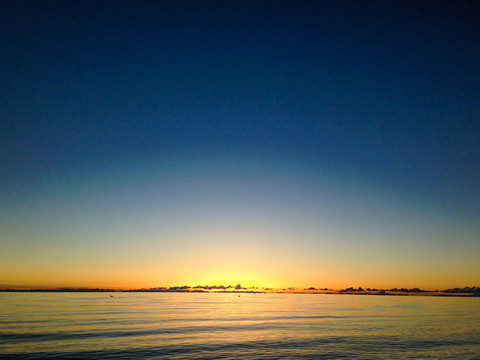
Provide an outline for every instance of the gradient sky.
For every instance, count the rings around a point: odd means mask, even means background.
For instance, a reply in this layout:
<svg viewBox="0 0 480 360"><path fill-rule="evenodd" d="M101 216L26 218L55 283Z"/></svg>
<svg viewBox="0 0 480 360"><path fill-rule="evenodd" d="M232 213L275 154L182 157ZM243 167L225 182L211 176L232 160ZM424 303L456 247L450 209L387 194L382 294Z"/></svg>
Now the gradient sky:
<svg viewBox="0 0 480 360"><path fill-rule="evenodd" d="M237 1L85 2L45 1L29 2L8 0L0 2L0 285L135 287L213 284L279 287L416 287L435 289L480 285L480 4L476 1L365 1Z"/></svg>

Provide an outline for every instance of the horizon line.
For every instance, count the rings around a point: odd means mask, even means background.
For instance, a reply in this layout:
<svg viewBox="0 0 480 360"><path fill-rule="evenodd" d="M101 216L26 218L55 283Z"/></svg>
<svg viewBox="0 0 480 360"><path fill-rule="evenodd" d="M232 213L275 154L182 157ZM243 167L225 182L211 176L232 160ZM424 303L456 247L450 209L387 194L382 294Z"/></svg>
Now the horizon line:
<svg viewBox="0 0 480 360"><path fill-rule="evenodd" d="M298 293L311 293L315 292L330 293L384 293L388 292L405 293L433 293L437 292L456 293L465 293L480 294L480 286L474 286L458 287L443 289L423 289L416 287L411 288L399 287L386 288L354 287L350 287L342 289L338 289L323 287L282 287L280 288L256 286L242 287L240 283L235 286L230 285L226 286L222 285L201 285L191 286L187 285L177 286L168 286L142 287L138 288L126 287L70 286L36 286L22 285L0 284L0 291L5 292L43 292L105 292L204 292L269 292Z"/></svg>

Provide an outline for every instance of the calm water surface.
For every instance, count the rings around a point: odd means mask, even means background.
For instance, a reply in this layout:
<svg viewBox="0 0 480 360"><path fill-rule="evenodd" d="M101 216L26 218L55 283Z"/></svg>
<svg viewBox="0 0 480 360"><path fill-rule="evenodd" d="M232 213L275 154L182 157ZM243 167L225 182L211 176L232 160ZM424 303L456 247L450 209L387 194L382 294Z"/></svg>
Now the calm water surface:
<svg viewBox="0 0 480 360"><path fill-rule="evenodd" d="M369 296L288 294L232 294L210 293L115 293L113 298L107 293L0 293L0 358L117 359L301 359L335 359L342 358L375 359L449 358L454 359L480 359L480 298Z"/></svg>

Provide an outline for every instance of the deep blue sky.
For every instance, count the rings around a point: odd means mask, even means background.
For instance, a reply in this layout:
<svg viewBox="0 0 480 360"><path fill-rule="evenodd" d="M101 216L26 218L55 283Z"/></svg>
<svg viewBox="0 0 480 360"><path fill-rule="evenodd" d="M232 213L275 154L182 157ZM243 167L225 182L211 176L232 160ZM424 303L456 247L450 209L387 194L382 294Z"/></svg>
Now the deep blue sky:
<svg viewBox="0 0 480 360"><path fill-rule="evenodd" d="M10 210L32 193L60 178L97 174L107 167L164 159L229 157L296 163L320 171L327 170L386 188L395 193L421 198L429 206L466 221L479 221L480 206L480 4L476 1L331 1L183 1L129 2L1 1L0 6L0 180L4 219L12 215Z"/></svg>
<svg viewBox="0 0 480 360"><path fill-rule="evenodd" d="M413 191L439 192L443 196L479 203L480 163L480 105L480 6L475 2L232 2L164 2L155 3L53 2L22 2L6 1L1 4L1 59L2 177L8 186L22 178L34 178L69 167L130 155L143 156L175 148L230 147L289 153L313 161L324 161L371 174Z"/></svg>

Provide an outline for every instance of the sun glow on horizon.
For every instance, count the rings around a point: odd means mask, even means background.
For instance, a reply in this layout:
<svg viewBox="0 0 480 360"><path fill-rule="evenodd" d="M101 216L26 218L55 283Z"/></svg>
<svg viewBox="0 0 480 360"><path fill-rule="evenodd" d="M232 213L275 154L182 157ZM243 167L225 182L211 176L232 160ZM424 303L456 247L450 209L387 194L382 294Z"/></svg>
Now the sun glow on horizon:
<svg viewBox="0 0 480 360"><path fill-rule="evenodd" d="M440 212L423 212L421 200L394 193L330 169L323 171L304 164L283 164L270 157L255 161L226 155L218 158L176 158L166 165L159 162L141 163L139 168L129 167L92 174L73 182L70 176L39 190L36 197L26 198L1 229L2 245L2 265L9 270L0 273L0 284L11 284L59 287L91 287L146 288L162 286L231 285L241 284L246 287L295 288L314 287L339 289L354 286L383 288L396 287L445 288L472 285L476 279L476 255L480 252L479 243L471 240L480 236L479 227L466 223L454 226L457 219L447 218ZM430 256L434 247L438 252L435 257Z"/></svg>

